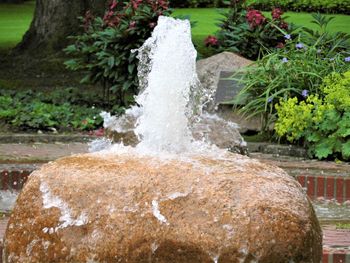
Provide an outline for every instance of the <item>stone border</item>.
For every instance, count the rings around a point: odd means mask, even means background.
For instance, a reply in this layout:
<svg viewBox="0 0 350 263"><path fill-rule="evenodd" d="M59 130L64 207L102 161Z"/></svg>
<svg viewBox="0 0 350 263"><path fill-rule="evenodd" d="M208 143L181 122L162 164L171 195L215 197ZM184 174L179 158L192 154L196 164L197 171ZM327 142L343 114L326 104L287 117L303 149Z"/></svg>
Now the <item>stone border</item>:
<svg viewBox="0 0 350 263"><path fill-rule="evenodd" d="M76 134L0 134L0 144L17 143L21 144L36 143L51 143L58 142L62 143L79 142L88 142L101 137L99 137L94 135Z"/></svg>

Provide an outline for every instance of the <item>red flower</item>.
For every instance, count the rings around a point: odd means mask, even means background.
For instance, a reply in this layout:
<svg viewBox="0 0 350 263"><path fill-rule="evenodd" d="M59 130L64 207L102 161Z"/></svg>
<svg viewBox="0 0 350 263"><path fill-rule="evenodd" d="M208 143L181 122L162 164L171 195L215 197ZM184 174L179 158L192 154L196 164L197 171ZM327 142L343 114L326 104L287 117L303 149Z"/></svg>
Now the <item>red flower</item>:
<svg viewBox="0 0 350 263"><path fill-rule="evenodd" d="M109 8L112 10L113 8L114 10L117 5L117 1L115 0L113 0L111 3Z"/></svg>
<svg viewBox="0 0 350 263"><path fill-rule="evenodd" d="M280 49L285 47L285 44L281 42L279 42L276 47L276 48L280 48Z"/></svg>
<svg viewBox="0 0 350 263"><path fill-rule="evenodd" d="M271 16L272 14L272 18L277 20L281 19L281 17L284 12L279 8L274 8L272 11Z"/></svg>
<svg viewBox="0 0 350 263"><path fill-rule="evenodd" d="M140 4L141 4L143 0L133 0L132 3L134 9L137 9Z"/></svg>
<svg viewBox="0 0 350 263"><path fill-rule="evenodd" d="M89 9L85 14L84 21L83 19L84 30L87 31L91 25L92 21L94 18L94 17Z"/></svg>
<svg viewBox="0 0 350 263"><path fill-rule="evenodd" d="M136 27L136 21L131 21L129 25L129 29L132 29Z"/></svg>
<svg viewBox="0 0 350 263"><path fill-rule="evenodd" d="M168 8L168 1L164 0L159 0L158 3L161 8L165 10L169 9Z"/></svg>
<svg viewBox="0 0 350 263"><path fill-rule="evenodd" d="M263 24L266 20L266 19L262 13L260 11L256 10L249 10L246 16L246 18L251 28L255 28L256 27Z"/></svg>
<svg viewBox="0 0 350 263"><path fill-rule="evenodd" d="M209 35L204 41L206 47L213 46L213 47L218 46L218 39L214 36Z"/></svg>
<svg viewBox="0 0 350 263"><path fill-rule="evenodd" d="M283 29L287 30L288 28L288 23L284 22L286 21L281 21L281 23L279 25L280 28Z"/></svg>

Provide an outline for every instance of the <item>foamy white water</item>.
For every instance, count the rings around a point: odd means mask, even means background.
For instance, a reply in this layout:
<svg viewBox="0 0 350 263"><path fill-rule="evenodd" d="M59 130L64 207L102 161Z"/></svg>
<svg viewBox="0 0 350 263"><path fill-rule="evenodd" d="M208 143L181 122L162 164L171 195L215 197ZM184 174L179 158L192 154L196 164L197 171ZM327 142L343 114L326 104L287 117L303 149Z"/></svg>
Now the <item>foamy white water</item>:
<svg viewBox="0 0 350 263"><path fill-rule="evenodd" d="M151 36L138 51L138 58L142 60L148 57L150 71L147 76L140 76L141 79L147 79L147 85L143 92L135 99L142 109L142 115L138 118L135 132L140 139L140 144L136 147L156 151L182 152L187 151L191 144L192 138L189 128L189 118L192 114L192 106L190 102L191 88L197 82L196 67L196 59L197 53L192 43L191 36L191 28L188 20L182 20L166 17L159 17L158 24L155 28ZM144 61L140 61L141 65L146 63Z"/></svg>
<svg viewBox="0 0 350 263"><path fill-rule="evenodd" d="M217 147L209 144L204 137L199 141L194 141L192 130L197 122L203 117L208 118L207 114L202 115L202 108L209 98L209 94L201 94L202 90L196 72L196 60L197 54L191 39L191 28L189 20L182 20L161 16L150 38L138 49L131 52L138 52L139 63L138 68L139 85L141 92L136 98L137 105L127 110L124 115L118 118L104 112L100 114L104 119L104 128L121 133L133 131L138 136L140 143L134 148L126 147L121 144L104 148L104 140L91 146L91 150L103 148L118 153L126 153L154 155L183 154L207 154L211 152L217 156L219 151Z"/></svg>

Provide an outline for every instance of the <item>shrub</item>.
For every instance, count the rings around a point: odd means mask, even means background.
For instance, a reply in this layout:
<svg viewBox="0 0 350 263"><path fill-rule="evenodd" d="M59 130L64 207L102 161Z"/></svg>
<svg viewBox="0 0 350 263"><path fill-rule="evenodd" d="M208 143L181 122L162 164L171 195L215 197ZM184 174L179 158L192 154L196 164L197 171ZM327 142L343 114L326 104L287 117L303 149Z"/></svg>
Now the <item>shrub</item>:
<svg viewBox="0 0 350 263"><path fill-rule="evenodd" d="M271 9L276 6L286 10L300 12L310 12L333 13L339 13L350 14L350 0L288 0L247 0L247 4L253 9L258 9L266 11ZM220 0L170 0L171 7L176 8L182 8L205 7L226 7L228 2L236 1L234 0L230 1Z"/></svg>
<svg viewBox="0 0 350 263"><path fill-rule="evenodd" d="M295 97L286 99L281 99L279 104L276 105L278 119L275 125L275 130L280 137L286 136L287 140L291 142L298 141L304 143L309 149L310 156L315 156L320 159L329 157L330 155L350 161L350 71L343 74L334 73L325 79L321 88L321 93L318 95L310 95L304 100Z"/></svg>
<svg viewBox="0 0 350 263"><path fill-rule="evenodd" d="M137 54L130 51L139 48L150 35L157 22L159 15L169 15L168 2L165 0L133 0L129 2L121 2L113 0L103 18L94 16L88 12L84 18L80 18L83 23L84 33L72 38L75 40L75 44L68 46L64 51L75 57L65 63L67 67L73 70L83 70L88 73L81 82L101 83L108 96L110 90L115 95L117 104L123 106L127 106L135 93L137 92L138 81L137 76Z"/></svg>
<svg viewBox="0 0 350 263"><path fill-rule="evenodd" d="M301 100L307 95L319 94L321 85L324 77L334 72L342 73L350 69L350 64L347 60L349 48L349 44L345 39L349 39L349 35L340 33L330 34L326 31L315 32L308 30L297 34L285 35L287 40L285 48L278 48L274 50L269 54L257 61L254 65L243 70L243 78L239 80L244 84L244 88L238 95L234 102L240 104L247 102L240 110L250 116L259 115L264 115L264 131L276 118L276 114L274 105L279 102L281 98L291 98L296 97ZM318 15L314 15L315 21L323 28L327 27L324 23L330 22Z"/></svg>
<svg viewBox="0 0 350 263"><path fill-rule="evenodd" d="M350 0L297 0L299 1L291 0L248 0L248 3L252 5L252 7L264 10L270 10L273 6L278 6L286 10L301 12L301 11L306 12L312 12L335 13L339 13L350 14Z"/></svg>
<svg viewBox="0 0 350 263"><path fill-rule="evenodd" d="M282 17L283 11L278 8L272 10L272 19L265 17L259 10L249 9L248 8L243 0L239 1L234 1L231 7L227 13L223 13L224 17L219 25L220 29L216 36L218 40L218 51L232 51L250 59L257 59L263 50L273 48L279 45L283 45L285 40L281 28L285 30L285 32L289 32L291 29Z"/></svg>
<svg viewBox="0 0 350 263"><path fill-rule="evenodd" d="M170 6L173 8L187 8L206 7L218 7L225 6L224 1L218 0L170 0Z"/></svg>
<svg viewBox="0 0 350 263"><path fill-rule="evenodd" d="M0 120L22 130L48 130L51 128L55 128L59 130L90 130L98 128L102 125L102 119L98 114L103 110L101 109L85 105L78 105L68 102L61 104L56 104L46 98L40 93L35 93L31 91L23 92L8 92L0 89Z"/></svg>

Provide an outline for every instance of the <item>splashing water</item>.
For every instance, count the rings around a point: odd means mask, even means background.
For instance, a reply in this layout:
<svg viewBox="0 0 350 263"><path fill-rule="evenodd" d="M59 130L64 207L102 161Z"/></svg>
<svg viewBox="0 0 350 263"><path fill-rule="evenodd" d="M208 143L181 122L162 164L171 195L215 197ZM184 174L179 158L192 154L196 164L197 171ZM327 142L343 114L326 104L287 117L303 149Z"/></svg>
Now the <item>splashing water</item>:
<svg viewBox="0 0 350 263"><path fill-rule="evenodd" d="M191 27L189 21L160 16L152 35L140 48L131 52L138 52L139 63L138 68L138 73L140 93L136 98L137 105L127 110L124 115L118 118L107 113L100 113L104 120L104 127L110 130L122 133L133 131L139 139L139 143L135 148L126 150L130 153L132 152L150 155L162 153L176 154L180 153L189 154L207 154L213 149L216 155L218 148L205 142L205 138L194 139L193 130L203 117L202 110L203 106L211 98L201 89L196 70L196 60L197 54L191 39ZM124 145L114 145L111 150L118 153L124 152Z"/></svg>
<svg viewBox="0 0 350 263"><path fill-rule="evenodd" d="M191 88L197 83L196 66L196 59L197 53L191 41L191 29L189 21L185 20L179 20L167 17L159 17L158 24L151 36L138 51L138 57L140 60L140 65L148 64L150 70L146 75L140 76L140 79L147 79L147 85L143 92L135 99L142 109L142 115L138 118L135 132L141 141L137 147L156 151L185 152L191 144L192 138L189 128L189 120L192 116L192 107L190 99L191 95ZM147 58L147 62L143 61ZM141 70L141 74L145 72Z"/></svg>

